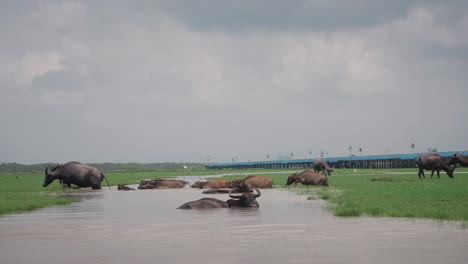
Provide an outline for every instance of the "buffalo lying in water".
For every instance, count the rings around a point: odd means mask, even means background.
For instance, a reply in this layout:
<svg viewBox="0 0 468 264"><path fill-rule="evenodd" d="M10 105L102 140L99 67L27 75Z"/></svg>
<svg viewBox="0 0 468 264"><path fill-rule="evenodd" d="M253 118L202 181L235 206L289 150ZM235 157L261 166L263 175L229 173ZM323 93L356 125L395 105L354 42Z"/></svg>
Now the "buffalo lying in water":
<svg viewBox="0 0 468 264"><path fill-rule="evenodd" d="M229 181L224 179L217 179L219 180L203 181L197 181L192 185L190 186L193 188L197 188L204 189L213 188L217 189L224 188L228 188L229 186Z"/></svg>
<svg viewBox="0 0 468 264"><path fill-rule="evenodd" d="M295 173L289 176L286 184L288 185L293 184L291 183L297 184L298 182L304 185L317 185L328 186L328 178L324 175L320 173L311 171L310 170L306 170L300 173Z"/></svg>
<svg viewBox="0 0 468 264"><path fill-rule="evenodd" d="M235 199L230 199L226 201L221 200L212 198L203 198L195 201L187 202L176 209L199 209L216 208L239 207L259 207L259 203L255 199L261 196L261 192L255 187L257 194L251 193L245 193L238 195L229 194L230 197Z"/></svg>
<svg viewBox="0 0 468 264"><path fill-rule="evenodd" d="M248 186L258 188L272 188L273 186L273 182L269 177L261 176L251 175L244 178L244 181Z"/></svg>
<svg viewBox="0 0 468 264"><path fill-rule="evenodd" d="M204 194L224 194L229 193L232 191L228 189L221 189L209 188L211 189L207 189L201 192Z"/></svg>
<svg viewBox="0 0 468 264"><path fill-rule="evenodd" d="M433 177L435 170L439 179L441 170L446 171L448 177L453 178L453 173L454 169L448 164L452 163L456 163L459 159L454 155L446 159L437 154L427 154L425 155L421 155L416 158L415 162L419 169L418 174L418 178L425 178L424 170L431 170L431 178Z"/></svg>
<svg viewBox="0 0 468 264"><path fill-rule="evenodd" d="M160 179L152 179L148 180L141 180L138 189L165 189L182 188L186 185L190 186L189 182L180 180Z"/></svg>
<svg viewBox="0 0 468 264"><path fill-rule="evenodd" d="M331 176L331 172L334 172L333 167L329 167L328 163L323 159L319 158L320 159L315 159L312 164L312 169L313 167L314 172L319 172L323 173L328 176Z"/></svg>
<svg viewBox="0 0 468 264"><path fill-rule="evenodd" d="M135 190L135 189L130 187L123 184L118 184L117 187L118 190L127 191L131 190Z"/></svg>
<svg viewBox="0 0 468 264"><path fill-rule="evenodd" d="M58 165L53 167L49 170L49 166L46 167L45 172L45 178L43 183L43 187L46 187L56 179L59 179L64 186L71 187L71 184L86 188L86 187L90 187L93 189L101 189L101 183L105 178L110 189L109 184L103 173L96 168L89 165L76 162L69 162L62 165Z"/></svg>
<svg viewBox="0 0 468 264"><path fill-rule="evenodd" d="M231 189L231 193L240 193L253 192L253 189L249 186L251 185L247 184L244 180L236 180L234 181L239 181L235 183L231 182L231 186L236 186Z"/></svg>
<svg viewBox="0 0 468 264"><path fill-rule="evenodd" d="M230 188L242 188L241 183L243 183L247 186L249 187L262 188L272 188L273 184L273 182L269 177L261 176L251 175L241 179L239 179L231 181L229 185Z"/></svg>

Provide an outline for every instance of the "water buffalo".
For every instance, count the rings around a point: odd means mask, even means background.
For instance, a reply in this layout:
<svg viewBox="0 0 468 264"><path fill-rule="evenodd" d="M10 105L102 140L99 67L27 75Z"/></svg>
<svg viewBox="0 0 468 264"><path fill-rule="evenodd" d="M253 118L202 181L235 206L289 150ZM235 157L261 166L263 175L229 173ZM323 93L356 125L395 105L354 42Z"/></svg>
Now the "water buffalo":
<svg viewBox="0 0 468 264"><path fill-rule="evenodd" d="M164 179L152 179L148 180L141 180L138 189L165 189L182 188L186 185L190 186L189 182L180 180Z"/></svg>
<svg viewBox="0 0 468 264"><path fill-rule="evenodd" d="M230 185L232 189L231 188L231 193L240 193L253 192L253 189L242 179L240 180L234 180L236 181L235 185Z"/></svg>
<svg viewBox="0 0 468 264"><path fill-rule="evenodd" d="M230 197L235 199L231 199L224 201L212 198L203 198L195 201L187 202L176 209L198 209L215 208L238 207L260 207L256 199L256 198L261 196L261 192L255 187L257 194L251 193L245 193L238 195L229 194Z"/></svg>
<svg viewBox="0 0 468 264"><path fill-rule="evenodd" d="M212 188L217 189L224 188L228 188L229 186L229 181L224 179L217 179L219 180L204 181L206 182L198 181L196 182L190 187L195 188L205 189Z"/></svg>
<svg viewBox="0 0 468 264"><path fill-rule="evenodd" d="M272 188L273 184L273 182L269 177L261 176L251 175L244 178L244 182L249 186L251 187L262 188Z"/></svg>
<svg viewBox="0 0 468 264"><path fill-rule="evenodd" d="M320 173L311 171L310 170L306 170L300 173L295 173L289 176L287 180L287 185L294 183L294 184L301 183L304 185L317 185L328 186L328 178L324 175Z"/></svg>
<svg viewBox="0 0 468 264"><path fill-rule="evenodd" d="M126 191L131 190L135 190L135 189L130 187L123 184L118 184L117 187L118 190Z"/></svg>
<svg viewBox="0 0 468 264"><path fill-rule="evenodd" d="M242 179L238 179L234 180L229 183L229 187L241 190L246 188L246 187L267 188L272 188L273 184L273 182L269 177L261 176L251 175ZM241 192L247 192L245 191L238 191ZM247 186L243 186L244 183Z"/></svg>
<svg viewBox="0 0 468 264"><path fill-rule="evenodd" d="M222 194L229 193L232 191L228 189L219 189L209 188L211 189L207 189L201 192L204 194Z"/></svg>
<svg viewBox="0 0 468 264"><path fill-rule="evenodd" d="M468 167L468 155L462 155L462 153L457 153L452 156L451 156L447 162L448 165L460 164L463 166L464 166Z"/></svg>
<svg viewBox="0 0 468 264"><path fill-rule="evenodd" d="M436 154L425 154L427 155L422 155L418 156L415 160L415 162L419 169L418 174L419 178L423 177L425 179L424 170L432 170L431 174L431 178L433 177L434 171L437 171L437 175L439 179L440 177L440 170L444 170L450 178L453 178L453 168L447 164L452 161L451 160L447 160L441 157L440 155Z"/></svg>
<svg viewBox="0 0 468 264"><path fill-rule="evenodd" d="M90 187L93 189L101 189L101 183L105 178L110 189L109 184L103 173L102 173L96 168L89 165L76 162L68 162L63 165L59 165L52 167L49 171L49 166L46 167L45 172L45 178L43 183L43 187L46 187L56 179L62 180L62 184L70 186L69 187L73 184L82 187Z"/></svg>
<svg viewBox="0 0 468 264"><path fill-rule="evenodd" d="M328 176L331 176L331 172L334 172L333 167L329 167L328 163L323 159L319 158L320 159L315 159L312 164L312 169L313 167L314 172L321 172Z"/></svg>

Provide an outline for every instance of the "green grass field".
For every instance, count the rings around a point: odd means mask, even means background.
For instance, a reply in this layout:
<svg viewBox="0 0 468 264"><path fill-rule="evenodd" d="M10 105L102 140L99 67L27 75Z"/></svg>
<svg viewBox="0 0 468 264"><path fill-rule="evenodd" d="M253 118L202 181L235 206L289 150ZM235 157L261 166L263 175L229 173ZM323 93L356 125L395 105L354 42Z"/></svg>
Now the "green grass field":
<svg viewBox="0 0 468 264"><path fill-rule="evenodd" d="M74 188L70 189L61 187L57 180L45 188L42 186L44 179L44 173L0 173L0 217L1 215L31 211L50 206L67 204L79 201L79 199L67 196L53 195L49 194L64 193L78 190ZM105 175L111 185L124 184L137 184L141 179L160 178L169 178L177 176L187 176L210 175L220 174L220 171L202 170L196 171L188 170L180 171L166 171L144 172L106 172ZM103 180L101 188L107 188L107 183ZM226 173L230 171L222 171L222 173Z"/></svg>
<svg viewBox="0 0 468 264"><path fill-rule="evenodd" d="M350 169L337 169L329 179L330 187L296 185L286 186L286 179L291 173L284 170L251 170L247 171L231 170L215 171L217 170L148 172L110 172L104 173L111 184L137 184L141 179L183 176L214 175L232 173L236 174L223 177L229 180L246 177L238 173L250 172L251 174L267 176L273 179L275 188L290 189L299 193L309 195L310 199L323 199L329 201L328 209L338 216L360 216L424 218L429 218L443 220L468 220L468 168L457 168L454 179L449 179L445 173L441 172L441 178L430 179L429 173L426 173L426 179L418 179L417 169L390 169L374 170L358 169L357 173ZM60 187L57 181L46 188L42 187L44 175L31 173L23 174L0 174L0 215L28 211L59 204L65 204L78 201L73 198L47 195L53 193L64 193L70 191L70 189ZM279 173L263 173L261 172L281 172ZM103 189L106 184L104 180Z"/></svg>
<svg viewBox="0 0 468 264"><path fill-rule="evenodd" d="M360 216L424 218L429 218L443 220L468 220L468 168L457 168L454 179L449 179L445 172L441 172L439 180L435 174L433 179L430 178L430 172L426 172L426 179L419 179L417 175L417 169L384 169L378 170L358 169L357 173L350 169L336 169L329 179L330 187L294 185L286 186L286 180L290 173L272 174L254 174L272 178L275 187L294 189L299 193L309 195L310 199L323 199L329 201L329 209L337 216ZM240 178L236 176L223 177L229 179Z"/></svg>

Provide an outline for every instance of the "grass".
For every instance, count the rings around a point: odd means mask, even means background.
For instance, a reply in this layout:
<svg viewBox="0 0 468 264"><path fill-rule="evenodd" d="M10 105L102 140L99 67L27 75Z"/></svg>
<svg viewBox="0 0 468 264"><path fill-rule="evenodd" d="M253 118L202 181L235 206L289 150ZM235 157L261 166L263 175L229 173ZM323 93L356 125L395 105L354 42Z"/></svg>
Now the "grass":
<svg viewBox="0 0 468 264"><path fill-rule="evenodd" d="M357 174L351 169L337 169L329 179L330 187L296 185L286 186L286 179L291 173L284 170L266 170L262 169L241 171L235 170L168 171L154 172L110 172L104 173L111 184L136 184L140 179L182 176L215 175L231 173L235 174L222 177L229 180L246 177L242 173L249 173L272 178L275 187L294 190L300 194L307 194L310 199L321 199L329 201L328 209L338 216L406 217L411 218L429 218L443 220L461 220L468 221L468 168L458 168L455 173L455 178L451 179L442 171L440 180L436 176L432 180L427 173L426 179L418 179L417 169L402 169L370 170L358 169ZM47 195L53 193L67 193L69 189L60 187L57 181L46 188L42 187L44 175L31 173L18 174L0 174L0 215L28 211L59 204L65 204L77 201L77 199L58 195ZM261 173L263 172L280 172L278 173ZM103 188L107 185L103 181Z"/></svg>
<svg viewBox="0 0 468 264"><path fill-rule="evenodd" d="M293 189L299 194L307 194L310 199L321 199L329 201L328 209L338 216L362 216L385 217L428 218L442 220L468 220L468 168L457 168L454 179L450 179L443 171L439 180L435 174L434 179L430 179L430 172L426 174L426 179L419 179L417 175L417 169L392 169L378 170L358 169L357 173L350 169L337 169L329 179L330 187L319 186L286 185L286 180L290 173L270 174L254 174L272 178L275 187ZM241 177L238 176L222 177L230 180Z"/></svg>
<svg viewBox="0 0 468 264"><path fill-rule="evenodd" d="M77 191L77 189L62 188L56 180L46 188L42 187L44 178L44 174L40 173L0 173L0 216L8 214L18 213L35 210L55 205L62 205L80 201L78 198L62 195L50 195L53 194L65 194L71 191ZM216 175L222 173L239 173L239 171L229 171L201 170L197 171L187 170L182 171L166 171L144 172L105 172L106 177L111 185L124 184L137 184L141 179L158 178L167 178L181 176ZM107 183L103 180L101 188L107 188ZM252 170L254 173L256 170Z"/></svg>

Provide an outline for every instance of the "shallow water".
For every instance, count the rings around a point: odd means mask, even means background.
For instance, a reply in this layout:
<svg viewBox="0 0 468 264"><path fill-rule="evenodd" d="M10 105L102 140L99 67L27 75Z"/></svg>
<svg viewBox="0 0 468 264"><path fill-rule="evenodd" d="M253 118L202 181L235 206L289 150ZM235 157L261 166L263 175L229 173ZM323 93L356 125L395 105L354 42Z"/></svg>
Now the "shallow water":
<svg viewBox="0 0 468 264"><path fill-rule="evenodd" d="M308 200L303 196L287 190L262 190L262 195L258 198L260 209L233 209L187 210L175 209L183 203L203 197L212 197L225 200L229 198L226 194L202 195L200 189L187 189L121 191L105 189L96 191L80 191L74 194L83 198L82 202L64 206L57 206L29 213L0 217L0 249L1 263L147 263L389 263L468 263L468 232L460 223L386 218L340 218L332 216L324 207L326 202Z"/></svg>

